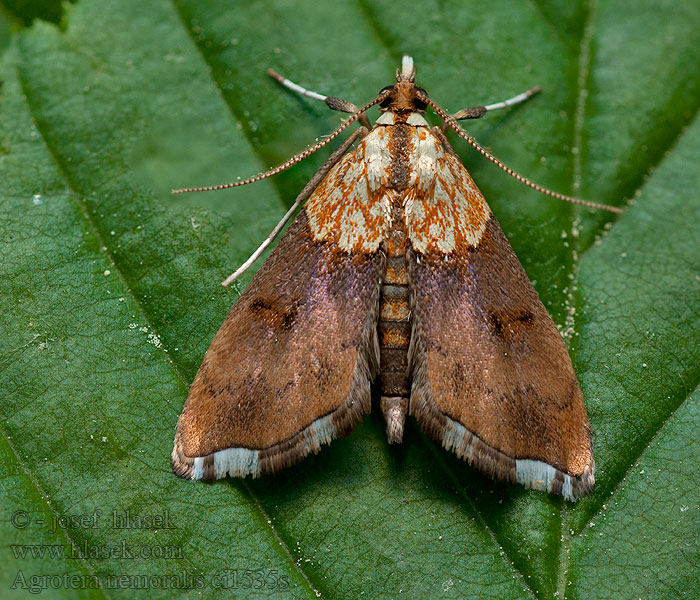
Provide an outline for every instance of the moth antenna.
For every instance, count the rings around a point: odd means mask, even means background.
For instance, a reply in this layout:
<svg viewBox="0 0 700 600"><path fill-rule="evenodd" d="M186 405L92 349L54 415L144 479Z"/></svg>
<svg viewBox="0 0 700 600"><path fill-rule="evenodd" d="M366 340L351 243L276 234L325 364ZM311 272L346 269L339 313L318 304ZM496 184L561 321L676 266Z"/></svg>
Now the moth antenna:
<svg viewBox="0 0 700 600"><path fill-rule="evenodd" d="M248 179L219 185L199 187L187 188L172 190L172 194L195 192L213 191L233 188L257 182L277 174L287 169L301 161L317 151L326 145L334 139L343 131L362 116L368 109L381 102L389 95L389 90L380 95L353 114L343 123L324 139L291 158L284 163L263 173L254 176Z"/></svg>
<svg viewBox="0 0 700 600"><path fill-rule="evenodd" d="M357 139L366 135L368 130L362 126L352 134L339 148L334 151L328 159L304 187L296 199L294 203L278 223L269 235L261 244L241 266L220 284L226 288L239 278L260 256L264 251L276 238L298 208L313 192L323 178L345 153L348 149Z"/></svg>
<svg viewBox="0 0 700 600"><path fill-rule="evenodd" d="M543 187L535 183L511 169L490 153L477 142L458 124L456 120L424 94L417 91L417 96L434 110L443 120L448 126L456 132L458 136L467 141L472 147L505 172L523 184L541 193L570 203L584 206L595 209L604 210L618 214L622 214L623 210L617 207L590 202L558 193Z"/></svg>

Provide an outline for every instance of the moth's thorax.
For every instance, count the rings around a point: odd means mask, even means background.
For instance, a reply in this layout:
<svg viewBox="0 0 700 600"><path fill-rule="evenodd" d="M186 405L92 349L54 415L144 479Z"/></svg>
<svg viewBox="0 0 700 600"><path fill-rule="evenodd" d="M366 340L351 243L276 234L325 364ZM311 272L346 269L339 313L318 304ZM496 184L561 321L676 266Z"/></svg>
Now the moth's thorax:
<svg viewBox="0 0 700 600"><path fill-rule="evenodd" d="M413 126L424 127L428 127L428 124L423 115L417 112L403 113L396 113L389 111L384 111L376 122L377 125L391 125L403 123Z"/></svg>
<svg viewBox="0 0 700 600"><path fill-rule="evenodd" d="M422 115L418 112L402 113L387 111L382 114L373 129L364 137L355 150L346 154L321 182L307 202L306 210L313 239L335 243L343 252L376 252L394 226L395 213L391 207L397 204L401 207L400 215L412 248L421 253L435 252L447 254L465 245L476 248L484 232L491 212L470 175L457 158L446 151L439 137L431 131Z"/></svg>

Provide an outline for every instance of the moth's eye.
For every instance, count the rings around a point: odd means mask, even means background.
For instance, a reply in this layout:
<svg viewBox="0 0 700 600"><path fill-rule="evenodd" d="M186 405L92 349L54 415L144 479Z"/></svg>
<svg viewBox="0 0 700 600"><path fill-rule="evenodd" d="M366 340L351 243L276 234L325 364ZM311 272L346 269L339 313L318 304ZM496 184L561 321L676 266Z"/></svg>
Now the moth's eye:
<svg viewBox="0 0 700 600"><path fill-rule="evenodd" d="M385 108L389 106L392 101L392 95L388 95L380 104L380 107ZM394 86L386 86L379 92L378 96L388 91L392 91L395 89Z"/></svg>
<svg viewBox="0 0 700 600"><path fill-rule="evenodd" d="M425 110L427 105L424 101L417 97L415 97L414 102L415 106L417 110ZM428 97L427 92L422 88L416 86L416 91L420 93L424 97Z"/></svg>

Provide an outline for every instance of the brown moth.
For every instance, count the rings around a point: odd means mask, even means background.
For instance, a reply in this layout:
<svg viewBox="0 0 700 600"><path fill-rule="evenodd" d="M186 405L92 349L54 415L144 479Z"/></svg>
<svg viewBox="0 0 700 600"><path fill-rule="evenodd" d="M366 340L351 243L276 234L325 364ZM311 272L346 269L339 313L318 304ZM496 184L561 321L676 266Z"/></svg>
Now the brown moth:
<svg viewBox="0 0 700 600"><path fill-rule="evenodd" d="M358 120L364 125L330 158L296 200L307 202L230 312L205 355L177 425L172 461L173 472L188 479L209 479L279 472L351 430L371 408L371 382L378 378L389 443L400 443L407 413L431 437L491 477L558 494L572 502L592 489L594 476L591 430L578 381L560 334L537 295L479 189L438 127L430 128L423 115L428 104L455 131L510 174L538 190L566 200L596 206L547 191L512 172L475 143L456 122L523 101L537 89L496 105L468 108L450 117L416 85L412 58L405 56L395 83L360 110L349 102L312 93L276 75L284 85L353 115L330 137L269 173L244 182L197 189L218 189L255 181L296 163ZM379 103L381 116L370 130L365 110Z"/></svg>

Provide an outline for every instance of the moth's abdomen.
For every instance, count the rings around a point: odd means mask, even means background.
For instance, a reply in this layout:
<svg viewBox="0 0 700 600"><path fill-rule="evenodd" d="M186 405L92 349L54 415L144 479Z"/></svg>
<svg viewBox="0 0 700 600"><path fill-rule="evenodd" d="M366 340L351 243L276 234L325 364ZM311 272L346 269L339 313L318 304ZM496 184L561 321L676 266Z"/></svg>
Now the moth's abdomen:
<svg viewBox="0 0 700 600"><path fill-rule="evenodd" d="M411 318L406 257L407 242L403 216L399 207L394 206L393 229L388 233L385 244L386 264L382 277L380 296L378 328L380 351L380 365L379 380L381 392L381 407L387 423L387 435L390 443L401 443L405 416L407 412L410 389L408 362L408 351L411 334Z"/></svg>

